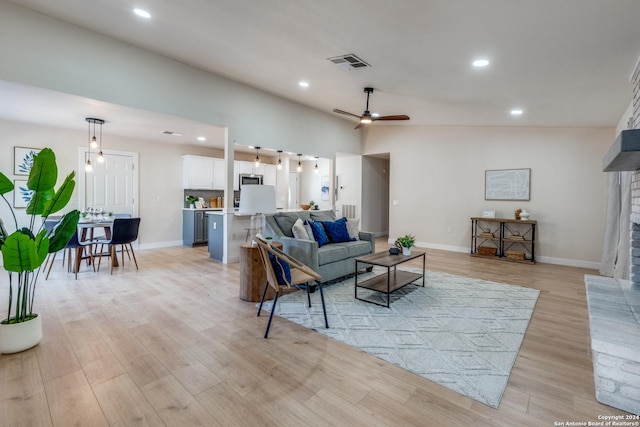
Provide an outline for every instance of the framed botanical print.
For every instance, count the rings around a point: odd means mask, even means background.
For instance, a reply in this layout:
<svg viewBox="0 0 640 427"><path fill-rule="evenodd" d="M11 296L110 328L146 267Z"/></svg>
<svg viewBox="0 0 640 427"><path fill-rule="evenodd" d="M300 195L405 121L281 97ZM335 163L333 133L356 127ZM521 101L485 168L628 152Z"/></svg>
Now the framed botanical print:
<svg viewBox="0 0 640 427"><path fill-rule="evenodd" d="M22 147L14 146L14 175L29 175L33 162L35 155L41 151L41 149L35 148Z"/></svg>
<svg viewBox="0 0 640 427"><path fill-rule="evenodd" d="M32 197L34 192L27 187L27 180L14 180L14 193L13 191L14 199L14 204L13 202L15 208L26 208Z"/></svg>

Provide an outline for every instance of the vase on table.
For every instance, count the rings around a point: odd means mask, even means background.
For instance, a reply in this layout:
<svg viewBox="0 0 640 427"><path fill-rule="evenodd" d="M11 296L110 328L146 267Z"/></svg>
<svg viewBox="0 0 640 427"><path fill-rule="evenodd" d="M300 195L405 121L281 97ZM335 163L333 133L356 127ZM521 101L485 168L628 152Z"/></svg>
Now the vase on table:
<svg viewBox="0 0 640 427"><path fill-rule="evenodd" d="M410 256L411 254L411 248L409 247L402 247L402 252L404 256Z"/></svg>

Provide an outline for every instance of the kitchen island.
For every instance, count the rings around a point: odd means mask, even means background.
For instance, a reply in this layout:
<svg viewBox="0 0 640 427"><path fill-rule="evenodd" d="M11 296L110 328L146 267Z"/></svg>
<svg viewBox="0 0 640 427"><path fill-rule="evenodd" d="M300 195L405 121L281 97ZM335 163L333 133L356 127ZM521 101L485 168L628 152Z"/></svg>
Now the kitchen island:
<svg viewBox="0 0 640 427"><path fill-rule="evenodd" d="M209 255L211 259L215 259L227 263L232 263L239 262L240 258L240 245L246 241L247 236L247 232L250 228L251 220L251 215L243 214L239 214L236 209L232 212L225 212L221 210L209 211L205 213L208 218L208 233L209 237L208 242ZM225 236L225 230L227 230L228 237Z"/></svg>
<svg viewBox="0 0 640 427"><path fill-rule="evenodd" d="M217 209L214 208L183 208L183 246L195 246L206 245L208 240L208 230L206 213Z"/></svg>

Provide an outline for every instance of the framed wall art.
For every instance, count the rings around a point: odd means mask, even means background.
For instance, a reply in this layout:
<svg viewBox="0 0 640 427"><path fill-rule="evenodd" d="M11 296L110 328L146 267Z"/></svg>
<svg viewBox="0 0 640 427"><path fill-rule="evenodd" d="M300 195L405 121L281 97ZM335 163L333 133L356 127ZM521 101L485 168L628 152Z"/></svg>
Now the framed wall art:
<svg viewBox="0 0 640 427"><path fill-rule="evenodd" d="M524 169L485 170L485 200L515 200L519 201L526 200L530 200L530 168Z"/></svg>
<svg viewBox="0 0 640 427"><path fill-rule="evenodd" d="M26 208L32 197L34 192L27 187L27 180L14 180L14 189L13 193L14 197L14 202L13 204L15 208Z"/></svg>
<svg viewBox="0 0 640 427"><path fill-rule="evenodd" d="M29 175L33 162L35 155L41 151L41 149L15 146L14 149L14 175Z"/></svg>
<svg viewBox="0 0 640 427"><path fill-rule="evenodd" d="M329 176L322 176L321 179L321 200L326 201L330 200L329 199Z"/></svg>

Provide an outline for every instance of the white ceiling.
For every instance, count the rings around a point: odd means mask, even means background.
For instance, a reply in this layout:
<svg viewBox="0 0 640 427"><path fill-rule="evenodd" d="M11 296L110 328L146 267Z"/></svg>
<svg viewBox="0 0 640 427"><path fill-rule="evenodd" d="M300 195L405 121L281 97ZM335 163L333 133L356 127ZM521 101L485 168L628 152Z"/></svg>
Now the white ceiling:
<svg viewBox="0 0 640 427"><path fill-rule="evenodd" d="M369 109L382 115L407 114L412 118L407 122L390 122L407 125L615 127L631 98L629 75L640 54L640 0L322 0L137 0L14 0L13 3L173 58L329 113L334 107L361 115L365 105L364 86L375 87ZM0 104L0 115L47 117L34 109L58 111L53 119L59 126L69 120L69 127L84 126L84 118L93 110L97 116L113 117L111 131L121 124L131 132L143 132L143 128L155 126L192 126L197 130L197 124L138 111L133 120L130 112L111 105L64 95L64 111L55 94L6 83L0 85L0 96L32 96L28 103L16 100L11 112ZM346 71L326 59L351 52L371 64L371 68ZM481 56L491 60L491 66L481 70L471 68L471 60ZM133 7L146 8L153 17L148 21L131 14ZM524 109L524 115L513 118L508 112L515 107ZM311 86L303 90L297 83L304 78ZM45 95L41 103L33 102Z"/></svg>

